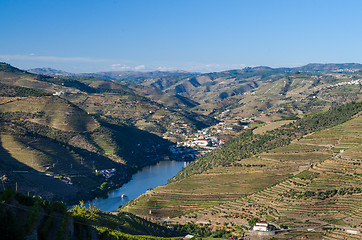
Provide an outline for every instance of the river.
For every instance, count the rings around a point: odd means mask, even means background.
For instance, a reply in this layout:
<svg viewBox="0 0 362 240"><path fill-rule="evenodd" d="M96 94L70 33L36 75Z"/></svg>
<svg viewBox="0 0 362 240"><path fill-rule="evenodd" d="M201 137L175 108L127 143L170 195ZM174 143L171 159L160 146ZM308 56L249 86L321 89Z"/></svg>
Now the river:
<svg viewBox="0 0 362 240"><path fill-rule="evenodd" d="M132 200L136 198L147 191L147 189L154 188L158 186L166 184L168 179L169 179L176 175L182 168L187 166L188 162L180 161L161 161L154 165L145 167L133 175L131 180L120 188L109 192L108 197L103 199L98 198L86 203L86 207L89 203L94 206L103 211L113 211L117 209L119 205L124 205L125 202ZM123 199L121 196L124 194Z"/></svg>

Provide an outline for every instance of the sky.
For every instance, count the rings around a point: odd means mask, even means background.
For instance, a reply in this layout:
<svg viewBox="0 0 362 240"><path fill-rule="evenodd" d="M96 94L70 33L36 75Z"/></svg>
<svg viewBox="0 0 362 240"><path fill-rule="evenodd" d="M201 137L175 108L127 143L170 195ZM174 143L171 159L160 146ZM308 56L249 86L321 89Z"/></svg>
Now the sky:
<svg viewBox="0 0 362 240"><path fill-rule="evenodd" d="M243 68L249 66L292 67L312 63L334 63L355 62L362 63L362 1L358 0L197 0L9 0L0 0L0 61L6 62L22 69L49 67L75 73L107 71L151 71L156 70L167 71L180 70L200 72L209 72Z"/></svg>

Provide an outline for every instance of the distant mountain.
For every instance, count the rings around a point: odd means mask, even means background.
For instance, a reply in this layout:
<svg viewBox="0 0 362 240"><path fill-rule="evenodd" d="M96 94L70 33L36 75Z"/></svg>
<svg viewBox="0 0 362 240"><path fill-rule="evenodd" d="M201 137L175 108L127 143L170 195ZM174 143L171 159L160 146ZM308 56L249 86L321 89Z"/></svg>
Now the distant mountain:
<svg viewBox="0 0 362 240"><path fill-rule="evenodd" d="M181 71L169 72L163 72L159 71L149 72L118 71L80 74L76 75L80 82L87 82L90 87L106 89L120 88L137 94L148 98L165 106L186 109L192 108L193 110L203 114L217 113L227 108L236 108L249 113L254 111L246 111L243 107L239 106L243 101L245 94L249 94L254 91L273 97L267 101L273 105L278 102L277 99L283 98L286 102L288 97L294 97L296 92L303 99L315 92L319 94L322 99L328 99L329 104L320 102L318 104L315 97L313 102L320 107L326 104L331 105L346 98L355 99L359 98L357 88L349 92L342 93L343 89L339 90L338 94L329 94L331 90L327 88L330 84L335 84L341 79L336 76L330 76L330 73L343 72L357 72L362 69L362 64L356 63L342 63L338 64L334 63L323 64L319 63L313 63L304 66L292 68L273 68L265 66L249 67L242 69L231 70L219 72L201 73L193 73ZM308 104L309 100L306 102L297 102L305 106L300 111L313 108L318 109L318 107ZM266 106L253 107L262 111L270 108ZM251 98L257 98L258 94L250 97ZM295 100L292 106L297 105ZM342 81L348 81L347 77ZM125 87L130 88L126 90ZM263 103L262 99L259 100Z"/></svg>
<svg viewBox="0 0 362 240"><path fill-rule="evenodd" d="M27 72L44 75L51 76L63 76L84 77L88 77L97 78L105 80L121 80L126 82L135 83L141 83L150 79L165 77L172 77L183 76L196 75L200 73L193 73L180 70L176 71L153 71L149 72L129 71L110 71L106 72L86 73L71 73L61 70L50 68L45 67L41 68L28 69Z"/></svg>
<svg viewBox="0 0 362 240"><path fill-rule="evenodd" d="M182 71L153 71L149 72L127 71L110 71L108 72L87 73L77 74L77 76L86 77L91 77L98 78L106 80L115 80L122 81L135 84L140 84L144 82L146 82L152 79L157 79L167 77L179 77L197 75L200 73L194 73Z"/></svg>
<svg viewBox="0 0 362 240"><path fill-rule="evenodd" d="M173 71L152 71L148 72L132 71L110 71L90 73L71 73L61 70L45 67L41 68L37 68L25 70L31 73L52 76L83 76L94 77L109 80L123 80L125 81L134 79L143 80L152 78L171 77L182 76L199 75L203 75L202 73L194 72L189 72L181 70ZM276 71L284 71L288 72L301 71L323 71L357 71L362 70L362 64L358 63L311 63L300 67L290 68L273 68L266 66L248 67L241 70L232 70L205 74L212 74L233 71L239 71L240 73L243 71Z"/></svg>
<svg viewBox="0 0 362 240"><path fill-rule="evenodd" d="M47 68L46 67L42 68L38 68L26 70L31 73L44 75L51 76L73 76L76 74L66 72L64 71L51 68Z"/></svg>
<svg viewBox="0 0 362 240"><path fill-rule="evenodd" d="M316 71L325 72L333 71L334 72L340 72L344 71L351 72L358 71L362 70L362 64L356 63L343 63L339 64L333 63L322 64L318 63L312 63L301 67L293 68L296 70L304 72Z"/></svg>

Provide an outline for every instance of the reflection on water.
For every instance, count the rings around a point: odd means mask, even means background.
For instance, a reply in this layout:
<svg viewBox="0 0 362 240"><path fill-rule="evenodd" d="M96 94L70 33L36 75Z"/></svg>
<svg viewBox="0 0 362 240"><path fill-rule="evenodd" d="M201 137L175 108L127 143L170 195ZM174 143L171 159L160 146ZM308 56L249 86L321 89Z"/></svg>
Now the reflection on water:
<svg viewBox="0 0 362 240"><path fill-rule="evenodd" d="M154 188L160 185L166 184L168 179L176 175L182 168L187 166L188 162L174 161L162 161L154 165L145 167L134 175L131 180L120 188L109 193L108 198L104 199L96 199L85 204L87 205L90 204L94 206L103 211L113 211L117 209L119 205L124 205L125 202L132 200L136 198L147 191L147 189Z"/></svg>

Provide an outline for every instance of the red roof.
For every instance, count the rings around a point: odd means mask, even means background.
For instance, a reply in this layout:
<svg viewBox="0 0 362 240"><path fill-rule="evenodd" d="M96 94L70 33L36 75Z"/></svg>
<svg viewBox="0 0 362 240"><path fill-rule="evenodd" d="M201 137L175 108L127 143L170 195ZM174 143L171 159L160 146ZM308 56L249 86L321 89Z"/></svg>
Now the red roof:
<svg viewBox="0 0 362 240"><path fill-rule="evenodd" d="M266 222L258 222L257 221L256 226L264 227L268 227L268 223Z"/></svg>

